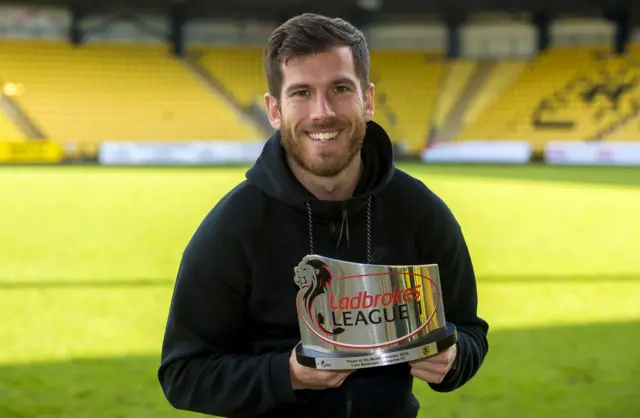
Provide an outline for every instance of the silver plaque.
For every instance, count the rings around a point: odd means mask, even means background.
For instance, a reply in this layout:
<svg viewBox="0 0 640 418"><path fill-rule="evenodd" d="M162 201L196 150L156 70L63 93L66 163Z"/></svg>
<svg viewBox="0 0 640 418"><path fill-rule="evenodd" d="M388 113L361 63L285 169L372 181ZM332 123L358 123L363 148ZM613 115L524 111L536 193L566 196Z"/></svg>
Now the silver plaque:
<svg viewBox="0 0 640 418"><path fill-rule="evenodd" d="M317 255L307 255L294 270L294 280L299 289L296 301L301 337L301 342L295 347L298 363L312 368L342 370L374 367L407 362L432 356L457 343L456 327L445 320L438 266L434 264L409 266L390 266L353 263Z"/></svg>

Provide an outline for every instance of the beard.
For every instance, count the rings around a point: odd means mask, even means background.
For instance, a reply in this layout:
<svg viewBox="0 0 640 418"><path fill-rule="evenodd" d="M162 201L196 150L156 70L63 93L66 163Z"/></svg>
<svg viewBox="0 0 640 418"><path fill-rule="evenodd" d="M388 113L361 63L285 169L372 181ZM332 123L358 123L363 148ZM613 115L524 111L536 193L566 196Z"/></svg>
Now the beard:
<svg viewBox="0 0 640 418"><path fill-rule="evenodd" d="M295 128L290 125L286 119L282 118L281 140L282 146L296 163L306 171L318 177L334 177L341 173L354 159L360 152L362 148L366 131L366 121L363 114L351 122L350 130L346 128L340 129L346 125L335 119L319 124L312 124L308 130L327 129L337 128L341 130L339 136L346 134L349 138L347 143L338 149L316 150L305 146L311 140L302 128L298 133L294 132Z"/></svg>

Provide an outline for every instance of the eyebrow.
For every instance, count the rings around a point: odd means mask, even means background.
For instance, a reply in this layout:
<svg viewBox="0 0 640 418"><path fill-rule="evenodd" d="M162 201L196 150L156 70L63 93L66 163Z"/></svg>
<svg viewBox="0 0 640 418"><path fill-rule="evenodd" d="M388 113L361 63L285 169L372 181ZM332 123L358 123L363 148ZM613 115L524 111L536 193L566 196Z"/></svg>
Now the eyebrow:
<svg viewBox="0 0 640 418"><path fill-rule="evenodd" d="M354 87L357 85L350 79L348 78L339 78L341 79L334 80L333 84L335 85L342 84L347 84Z"/></svg>
<svg viewBox="0 0 640 418"><path fill-rule="evenodd" d="M297 90L305 89L309 89L311 86L308 84L299 83L297 84L293 84L288 87L287 86L286 93L290 93Z"/></svg>
<svg viewBox="0 0 640 418"><path fill-rule="evenodd" d="M304 89L310 89L311 85L310 84L300 83L290 85L286 90L286 93L290 93L297 90ZM351 79L347 78L339 78L332 81L332 85L347 84L353 87L357 86L356 85Z"/></svg>

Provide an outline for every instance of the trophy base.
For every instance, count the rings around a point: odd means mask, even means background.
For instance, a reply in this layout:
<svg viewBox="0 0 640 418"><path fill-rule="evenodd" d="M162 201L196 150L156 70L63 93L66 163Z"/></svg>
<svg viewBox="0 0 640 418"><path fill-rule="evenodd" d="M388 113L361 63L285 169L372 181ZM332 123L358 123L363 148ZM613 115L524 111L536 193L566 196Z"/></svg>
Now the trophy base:
<svg viewBox="0 0 640 418"><path fill-rule="evenodd" d="M387 349L371 350L363 354L350 352L324 353L306 348L300 342L296 345L295 350L298 363L304 366L317 369L332 370L346 370L377 367L409 362L433 356L456 344L458 340L456 327L448 322L446 327L430 332L426 338L409 345Z"/></svg>

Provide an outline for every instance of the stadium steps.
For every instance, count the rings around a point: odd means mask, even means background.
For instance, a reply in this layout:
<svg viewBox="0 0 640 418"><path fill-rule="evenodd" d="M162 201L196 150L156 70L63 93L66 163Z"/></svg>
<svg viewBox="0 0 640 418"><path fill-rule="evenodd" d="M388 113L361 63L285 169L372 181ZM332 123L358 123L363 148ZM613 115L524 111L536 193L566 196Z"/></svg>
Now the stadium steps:
<svg viewBox="0 0 640 418"><path fill-rule="evenodd" d="M198 52L189 52L182 60L185 66L203 81L216 96L220 97L230 106L231 106L238 115L251 123L266 136L269 136L273 130L266 114L262 109L255 106L247 106L237 99L234 94L205 67L201 63Z"/></svg>
<svg viewBox="0 0 640 418"><path fill-rule="evenodd" d="M469 104L461 120L462 128L457 139L472 139L477 138L477 130L474 125L479 119L480 115L497 100L505 89L515 80L526 65L526 60L511 61L509 60L497 60L493 66L491 73L483 82L480 90ZM482 123L482 118L479 123Z"/></svg>
<svg viewBox="0 0 640 418"><path fill-rule="evenodd" d="M0 94L0 140L33 139L43 139L44 135L31 119L22 109L10 96L4 94Z"/></svg>
<svg viewBox="0 0 640 418"><path fill-rule="evenodd" d="M438 99L435 118L435 125L440 129L446 122L451 112L460 96L467 87L472 76L475 72L477 63L475 60L452 60L446 66L443 77L442 88Z"/></svg>
<svg viewBox="0 0 640 418"><path fill-rule="evenodd" d="M189 55L195 58L200 66L208 71L239 105L246 109L256 105L262 108L264 103L264 94L268 91L268 87L264 67L263 49L259 47L238 45L228 46L218 45L214 46L206 45L195 45L188 48Z"/></svg>
<svg viewBox="0 0 640 418"><path fill-rule="evenodd" d="M236 45L232 46L212 46L196 45L188 47L188 54L193 64L204 70L215 87L219 91L240 110L254 119L256 124L261 127L263 131L270 135L273 131L264 106L264 95L268 90L267 82L263 67L263 50L257 47Z"/></svg>
<svg viewBox="0 0 640 418"><path fill-rule="evenodd" d="M442 128L438 133L436 141L450 141L455 139L458 135L462 128L462 118L472 102L481 90L485 81L490 75L495 64L495 60L482 60L477 63L469 77L468 82L465 87L457 97L457 99L446 120Z"/></svg>
<svg viewBox="0 0 640 418"><path fill-rule="evenodd" d="M23 133L4 112L4 105L0 102L0 141L19 141L27 139Z"/></svg>

